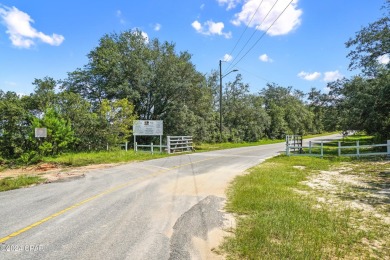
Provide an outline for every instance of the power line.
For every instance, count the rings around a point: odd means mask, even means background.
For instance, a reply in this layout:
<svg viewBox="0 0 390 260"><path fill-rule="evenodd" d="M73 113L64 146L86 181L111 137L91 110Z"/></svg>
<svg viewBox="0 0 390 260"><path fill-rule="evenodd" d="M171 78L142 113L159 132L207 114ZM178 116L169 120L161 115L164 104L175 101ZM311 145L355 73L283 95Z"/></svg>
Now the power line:
<svg viewBox="0 0 390 260"><path fill-rule="evenodd" d="M256 10L252 16L250 20L242 34L240 36L232 50L229 54L230 55L232 55L234 51L238 45L242 38L245 33L249 27L255 16L258 11L264 0L261 0L261 1ZM234 62L234 59L233 60Z"/></svg>
<svg viewBox="0 0 390 260"><path fill-rule="evenodd" d="M241 71L245 71L247 73L251 74L255 77L260 79L268 83L273 82L275 81L273 81L258 75L250 71L248 71L248 70L238 66L235 66Z"/></svg>
<svg viewBox="0 0 390 260"><path fill-rule="evenodd" d="M244 49L248 44L253 37L258 31L257 28L259 28L263 23L271 12L275 6L278 2L280 0L277 0L270 9L266 15L260 23L260 24L256 26L255 30L250 37L246 42L237 55L233 60L231 64L236 60ZM252 20L258 10L261 4L264 1L261 1L260 5L259 4L258 8L252 17ZM234 66L229 65L225 70L225 71L229 70L229 69ZM248 23L247 27L247 29L249 25ZM236 46L238 44L237 42Z"/></svg>
<svg viewBox="0 0 390 260"><path fill-rule="evenodd" d="M268 28L261 36L252 46L236 63L231 67L237 66L236 65L249 53L256 45L265 35L276 22L287 9L294 0L291 0L289 3L279 15L274 21Z"/></svg>

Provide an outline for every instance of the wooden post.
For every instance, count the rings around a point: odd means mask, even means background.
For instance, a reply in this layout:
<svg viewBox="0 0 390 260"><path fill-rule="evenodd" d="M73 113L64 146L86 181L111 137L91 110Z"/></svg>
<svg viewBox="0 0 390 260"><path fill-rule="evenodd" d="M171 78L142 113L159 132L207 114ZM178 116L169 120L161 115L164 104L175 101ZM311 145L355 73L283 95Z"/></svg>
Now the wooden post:
<svg viewBox="0 0 390 260"><path fill-rule="evenodd" d="M151 144L151 154L155 154L154 153L153 141Z"/></svg>
<svg viewBox="0 0 390 260"><path fill-rule="evenodd" d="M125 151L128 151L128 142L126 140L125 147Z"/></svg>
<svg viewBox="0 0 390 260"><path fill-rule="evenodd" d="M134 143L134 149L136 153L137 151L137 142Z"/></svg>
<svg viewBox="0 0 390 260"><path fill-rule="evenodd" d="M313 153L312 152L312 141L309 141L309 154Z"/></svg>
<svg viewBox="0 0 390 260"><path fill-rule="evenodd" d="M323 156L323 141L321 141L321 159Z"/></svg>
<svg viewBox="0 0 390 260"><path fill-rule="evenodd" d="M390 158L390 140L387 140L387 157Z"/></svg>

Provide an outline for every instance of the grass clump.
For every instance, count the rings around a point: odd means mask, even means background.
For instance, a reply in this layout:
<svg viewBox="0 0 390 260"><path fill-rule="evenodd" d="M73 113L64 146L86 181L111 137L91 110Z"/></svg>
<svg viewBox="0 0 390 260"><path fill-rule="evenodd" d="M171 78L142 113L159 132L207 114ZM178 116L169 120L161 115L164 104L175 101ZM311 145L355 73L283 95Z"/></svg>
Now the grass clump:
<svg viewBox="0 0 390 260"><path fill-rule="evenodd" d="M268 160L264 163L251 169L248 175L237 177L228 191L228 197L227 210L239 216L234 236L228 237L221 246L221 250L228 254L228 258L233 259L323 259L346 258L369 258L370 252L364 249L361 242L365 237L370 239L374 236L368 230L357 229L350 224L351 215L353 211L348 208L332 211L325 207L316 207L317 203L315 198L303 195L296 191L308 189L301 183L318 170L327 170L340 162L335 160L306 157L291 157L279 156Z"/></svg>
<svg viewBox="0 0 390 260"><path fill-rule="evenodd" d="M14 178L10 177L7 177L3 179L0 179L0 192L15 189L35 184L41 183L45 180L38 176L31 176L21 175L19 176Z"/></svg>

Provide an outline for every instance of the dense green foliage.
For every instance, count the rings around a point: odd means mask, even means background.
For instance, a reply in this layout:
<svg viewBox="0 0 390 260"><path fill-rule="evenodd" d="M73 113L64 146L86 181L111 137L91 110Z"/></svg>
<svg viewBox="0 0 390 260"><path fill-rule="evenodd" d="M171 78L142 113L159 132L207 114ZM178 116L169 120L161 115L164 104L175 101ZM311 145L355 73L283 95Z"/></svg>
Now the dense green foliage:
<svg viewBox="0 0 390 260"><path fill-rule="evenodd" d="M103 150L107 147L117 147L121 143L132 140L131 135L133 119L164 120L164 134L169 135L193 135L195 142L254 142L264 139L279 139L288 134L302 134L351 129L365 131L382 139L390 137L390 79L389 64L381 64L378 59L390 53L389 15L390 1L386 0L384 8L387 12L383 18L365 27L346 43L347 48L353 48L350 53L351 68L361 68L364 74L329 83L330 93L324 93L312 88L309 94L270 82L258 93L251 93L249 85L244 82L242 75L238 74L232 82L226 82L223 88L222 98L223 132L219 132L220 115L219 76L215 70L206 76L197 71L188 52L176 52L174 44L144 37L140 31L130 31L104 35L97 46L88 55L88 63L83 67L69 73L66 79L57 81L49 77L34 80L35 91L28 96L19 96L15 93L0 91L0 161L17 159L26 164L37 160L44 155L54 155L69 151ZM49 136L44 139L34 138L35 127L47 127Z"/></svg>

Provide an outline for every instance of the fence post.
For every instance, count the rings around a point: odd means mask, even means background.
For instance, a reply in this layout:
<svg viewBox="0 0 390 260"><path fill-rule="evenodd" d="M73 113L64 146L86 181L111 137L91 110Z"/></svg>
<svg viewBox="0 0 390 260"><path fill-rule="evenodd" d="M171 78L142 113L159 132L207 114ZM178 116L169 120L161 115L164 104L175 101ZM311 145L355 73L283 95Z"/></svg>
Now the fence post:
<svg viewBox="0 0 390 260"><path fill-rule="evenodd" d="M341 156L341 141L338 141L338 156Z"/></svg>
<svg viewBox="0 0 390 260"><path fill-rule="evenodd" d="M387 140L387 157L390 158L390 140Z"/></svg>
<svg viewBox="0 0 390 260"><path fill-rule="evenodd" d="M309 141L309 154L313 153L312 152L312 141Z"/></svg>
<svg viewBox="0 0 390 260"><path fill-rule="evenodd" d="M321 141L321 158L323 158L323 141Z"/></svg>
<svg viewBox="0 0 390 260"><path fill-rule="evenodd" d="M151 144L151 154L155 154L154 153L153 141Z"/></svg>
<svg viewBox="0 0 390 260"><path fill-rule="evenodd" d="M107 142L106 146L107 152L109 149L109 144Z"/></svg>
<svg viewBox="0 0 390 260"><path fill-rule="evenodd" d="M138 151L137 142L134 143L134 149L136 153Z"/></svg>
<svg viewBox="0 0 390 260"><path fill-rule="evenodd" d="M160 155L162 152L162 135L160 135Z"/></svg>
<svg viewBox="0 0 390 260"><path fill-rule="evenodd" d="M290 156L290 148L288 142L286 144L286 155L289 156Z"/></svg>
<svg viewBox="0 0 390 260"><path fill-rule="evenodd" d="M170 144L170 136L167 136L167 151L169 155L171 153Z"/></svg>
<svg viewBox="0 0 390 260"><path fill-rule="evenodd" d="M125 151L128 151L128 142L126 142L125 145Z"/></svg>
<svg viewBox="0 0 390 260"><path fill-rule="evenodd" d="M359 159L360 155L360 152L359 141L360 140L356 141L357 156Z"/></svg>

